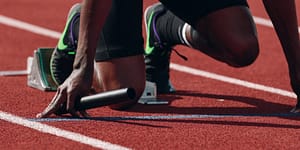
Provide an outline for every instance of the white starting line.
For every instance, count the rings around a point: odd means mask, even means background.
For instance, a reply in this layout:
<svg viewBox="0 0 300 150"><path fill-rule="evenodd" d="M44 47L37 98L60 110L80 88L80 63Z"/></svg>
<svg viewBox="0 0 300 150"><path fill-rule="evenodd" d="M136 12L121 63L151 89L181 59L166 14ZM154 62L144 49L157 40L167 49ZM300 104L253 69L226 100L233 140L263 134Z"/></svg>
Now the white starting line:
<svg viewBox="0 0 300 150"><path fill-rule="evenodd" d="M129 150L129 148L103 141L93 138L77 133L61 129L34 121L31 121L27 119L10 114L6 112L0 111L0 119L3 120L16 124L30 128L38 131L44 133L46 133L60 137L61 137L74 141L94 147L103 149L116 150Z"/></svg>

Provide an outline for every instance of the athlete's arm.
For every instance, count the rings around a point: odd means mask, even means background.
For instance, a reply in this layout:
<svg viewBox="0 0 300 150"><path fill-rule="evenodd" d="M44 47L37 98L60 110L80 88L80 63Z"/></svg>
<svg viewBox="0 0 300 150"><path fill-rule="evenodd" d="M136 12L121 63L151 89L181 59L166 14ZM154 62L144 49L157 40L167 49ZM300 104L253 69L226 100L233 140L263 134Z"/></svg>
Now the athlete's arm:
<svg viewBox="0 0 300 150"><path fill-rule="evenodd" d="M111 6L111 0L83 0L82 5L79 34L78 45L73 67L73 71L63 84L59 86L56 94L46 109L41 113L37 115L38 118L42 118L47 117L58 110L62 104L66 102L66 109L74 116L79 116L74 108L75 101L79 98L88 94L91 87L94 67L94 60L97 42L100 31L102 28Z"/></svg>
<svg viewBox="0 0 300 150"><path fill-rule="evenodd" d="M292 111L295 111L300 112L300 49L299 38L297 18L295 2L295 0L263 0L264 4L265 7L272 21L279 39L281 43L283 49L288 63L289 73L291 81L291 84L294 91L298 97L298 101L297 108Z"/></svg>

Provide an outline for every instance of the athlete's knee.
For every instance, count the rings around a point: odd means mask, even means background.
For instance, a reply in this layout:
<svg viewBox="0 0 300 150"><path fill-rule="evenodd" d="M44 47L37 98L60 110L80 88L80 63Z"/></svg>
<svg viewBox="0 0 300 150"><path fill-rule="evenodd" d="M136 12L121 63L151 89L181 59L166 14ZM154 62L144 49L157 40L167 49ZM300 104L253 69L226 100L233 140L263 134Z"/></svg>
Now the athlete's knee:
<svg viewBox="0 0 300 150"><path fill-rule="evenodd" d="M232 56L231 54L232 59L230 65L236 67L243 67L251 65L256 59L258 56L259 52L259 48L257 38L251 38L247 39L242 39L235 42L233 49Z"/></svg>
<svg viewBox="0 0 300 150"><path fill-rule="evenodd" d="M140 83L137 83L135 87L133 87L136 93L136 96L135 101L138 101L141 97L144 91L145 87L145 80L142 81L138 82Z"/></svg>

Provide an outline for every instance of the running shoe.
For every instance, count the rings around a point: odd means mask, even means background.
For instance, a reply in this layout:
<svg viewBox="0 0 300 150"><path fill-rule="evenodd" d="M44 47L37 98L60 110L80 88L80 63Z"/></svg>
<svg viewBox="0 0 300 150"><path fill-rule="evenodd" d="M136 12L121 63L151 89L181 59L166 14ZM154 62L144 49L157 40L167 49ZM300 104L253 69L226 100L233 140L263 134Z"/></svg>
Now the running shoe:
<svg viewBox="0 0 300 150"><path fill-rule="evenodd" d="M59 40L58 44L54 50L52 54L50 62L50 66L51 74L53 79L56 83L58 85L62 84L71 73L73 69L73 64L75 57L77 46L77 40L79 39L76 39L75 33L76 31L78 36L79 19L80 17L80 11L81 5L79 4L75 4L70 10L68 16L67 22L65 26L64 30Z"/></svg>
<svg viewBox="0 0 300 150"><path fill-rule="evenodd" d="M156 83L157 88L157 92L161 94L173 93L176 92L175 88L174 88L169 79L169 75L170 59L173 45L169 45L169 44L162 41L158 33L157 34L156 24L157 18L163 14L166 13L166 9L164 7L161 3L157 3L151 6L150 6L145 10L144 15L147 36L146 43L145 54L146 73L146 77L147 81L153 82Z"/></svg>

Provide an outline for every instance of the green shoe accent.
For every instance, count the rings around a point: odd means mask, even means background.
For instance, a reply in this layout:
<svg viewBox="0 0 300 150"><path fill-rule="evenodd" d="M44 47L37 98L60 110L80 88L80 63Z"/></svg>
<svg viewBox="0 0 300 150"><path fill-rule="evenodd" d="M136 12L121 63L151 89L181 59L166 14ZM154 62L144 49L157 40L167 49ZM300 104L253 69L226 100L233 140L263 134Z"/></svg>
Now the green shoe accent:
<svg viewBox="0 0 300 150"><path fill-rule="evenodd" d="M152 53L154 49L154 46L150 46L150 32L151 34L150 30L151 26L151 22L153 17L154 12L152 12L149 19L147 23L147 33L148 31L147 35L147 39L146 42L147 40L146 45L145 52L147 55Z"/></svg>
<svg viewBox="0 0 300 150"><path fill-rule="evenodd" d="M64 30L61 36L61 39L60 37L57 47L58 45L58 50L63 50L67 48L68 46L68 45L64 43L64 38L67 32L67 30L71 21L73 17L76 13L76 11L72 12L72 14L68 17L68 21L67 22Z"/></svg>
<svg viewBox="0 0 300 150"><path fill-rule="evenodd" d="M67 53L70 55L75 55L77 53L75 51L71 51Z"/></svg>

